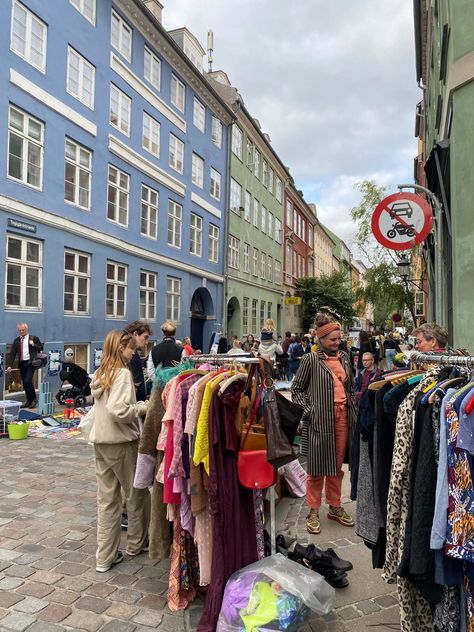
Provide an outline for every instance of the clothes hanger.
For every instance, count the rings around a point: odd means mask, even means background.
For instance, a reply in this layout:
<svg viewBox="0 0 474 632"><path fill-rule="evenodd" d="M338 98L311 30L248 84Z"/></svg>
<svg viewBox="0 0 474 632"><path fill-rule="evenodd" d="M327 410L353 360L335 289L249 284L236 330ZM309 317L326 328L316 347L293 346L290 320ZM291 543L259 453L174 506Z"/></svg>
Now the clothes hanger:
<svg viewBox="0 0 474 632"><path fill-rule="evenodd" d="M225 380L220 386L218 394L219 396L223 394L226 389L234 382L242 379L247 380L247 373L239 372L238 372Z"/></svg>
<svg viewBox="0 0 474 632"><path fill-rule="evenodd" d="M379 390L388 383L390 383L393 385L397 385L402 383L412 376L416 376L421 375L420 380L426 372L418 370L410 370L402 374L398 373L391 376L388 374L384 376L379 380L371 383L368 387L368 390Z"/></svg>

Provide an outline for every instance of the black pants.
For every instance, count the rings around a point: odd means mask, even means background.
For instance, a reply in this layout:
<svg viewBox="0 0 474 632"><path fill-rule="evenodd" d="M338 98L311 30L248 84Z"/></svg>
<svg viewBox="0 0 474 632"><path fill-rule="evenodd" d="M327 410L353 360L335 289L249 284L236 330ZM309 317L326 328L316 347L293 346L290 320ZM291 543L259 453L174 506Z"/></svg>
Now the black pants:
<svg viewBox="0 0 474 632"><path fill-rule="evenodd" d="M33 380L35 369L32 365L30 361L20 361L19 365L20 373L27 402L32 402L30 401L36 400L36 394L35 389L33 384Z"/></svg>

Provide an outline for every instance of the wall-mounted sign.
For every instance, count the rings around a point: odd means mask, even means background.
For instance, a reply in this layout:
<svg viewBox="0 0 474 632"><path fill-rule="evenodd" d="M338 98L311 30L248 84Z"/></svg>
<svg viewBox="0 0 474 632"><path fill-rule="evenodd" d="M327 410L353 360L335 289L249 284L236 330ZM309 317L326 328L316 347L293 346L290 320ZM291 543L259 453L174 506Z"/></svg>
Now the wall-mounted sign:
<svg viewBox="0 0 474 632"><path fill-rule="evenodd" d="M37 228L36 225L30 224L26 222L20 221L12 218L8 218L8 226L10 226L14 228L26 231L32 233L36 233Z"/></svg>
<svg viewBox="0 0 474 632"><path fill-rule="evenodd" d="M422 242L431 231L433 219L431 207L425 199L419 195L407 192L400 192L388 196L381 201L375 209L371 220L372 232L379 243L384 247L395 250L407 250Z"/></svg>
<svg viewBox="0 0 474 632"><path fill-rule="evenodd" d="M285 300L285 304L288 305L300 305L302 301L301 297L297 297L293 296L291 297L286 297Z"/></svg>

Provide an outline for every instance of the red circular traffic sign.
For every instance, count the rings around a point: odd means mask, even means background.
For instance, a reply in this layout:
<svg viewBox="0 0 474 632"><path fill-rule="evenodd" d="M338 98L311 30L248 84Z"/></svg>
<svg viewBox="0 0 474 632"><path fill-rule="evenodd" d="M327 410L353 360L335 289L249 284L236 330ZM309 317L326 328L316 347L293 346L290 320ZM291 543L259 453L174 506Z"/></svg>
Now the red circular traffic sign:
<svg viewBox="0 0 474 632"><path fill-rule="evenodd" d="M407 250L422 242L430 232L432 228L433 219L431 206L425 199L415 193L405 192L400 192L388 196L381 201L374 210L371 222L372 231L377 241L386 248L397 250Z"/></svg>

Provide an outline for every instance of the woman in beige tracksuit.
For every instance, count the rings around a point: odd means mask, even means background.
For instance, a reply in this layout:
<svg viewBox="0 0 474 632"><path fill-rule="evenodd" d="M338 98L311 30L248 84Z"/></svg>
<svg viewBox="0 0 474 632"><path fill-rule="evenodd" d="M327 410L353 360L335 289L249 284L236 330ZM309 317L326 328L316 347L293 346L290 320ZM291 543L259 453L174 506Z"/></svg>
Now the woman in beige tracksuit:
<svg viewBox="0 0 474 632"><path fill-rule="evenodd" d="M147 402L137 402L132 375L127 365L136 350L136 342L132 335L115 330L110 332L105 339L100 367L93 376L91 388L94 399L94 420L89 439L94 445L97 483L97 504L98 510L96 570L104 573L124 558L119 548L121 535L122 488L125 494L128 513L127 545L126 553L132 557L147 549L148 543L149 509L149 489L137 490L133 486L140 431L139 418L147 411Z"/></svg>

